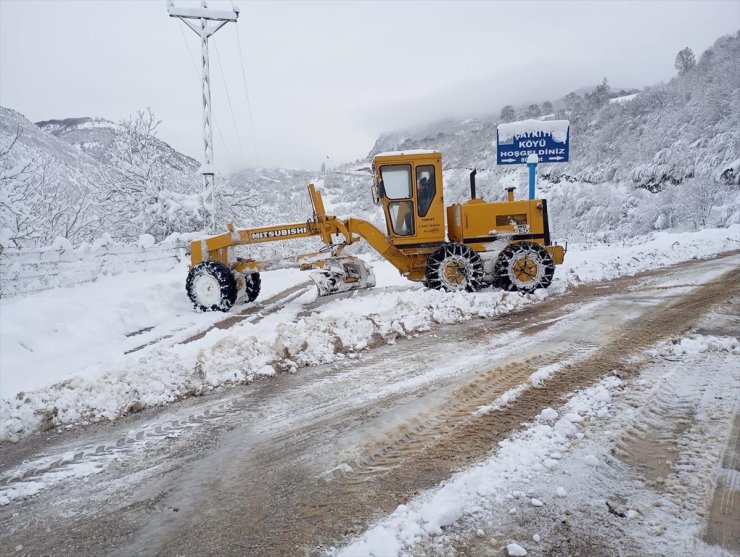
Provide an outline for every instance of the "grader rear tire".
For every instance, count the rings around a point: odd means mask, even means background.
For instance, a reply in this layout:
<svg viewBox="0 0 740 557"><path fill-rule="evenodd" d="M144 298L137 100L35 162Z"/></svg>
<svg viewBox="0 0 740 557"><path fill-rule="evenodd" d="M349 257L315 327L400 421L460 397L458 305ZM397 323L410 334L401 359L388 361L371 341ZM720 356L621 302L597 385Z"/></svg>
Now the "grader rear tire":
<svg viewBox="0 0 740 557"><path fill-rule="evenodd" d="M228 311L235 303L237 296L237 284L233 273L229 267L216 261L204 261L191 268L186 281L186 291L195 308L201 311Z"/></svg>
<svg viewBox="0 0 740 557"><path fill-rule="evenodd" d="M428 258L425 276L425 285L430 288L451 292L464 290L470 292L475 292L482 288L484 271L482 262L479 255L466 245L457 243L445 243Z"/></svg>
<svg viewBox="0 0 740 557"><path fill-rule="evenodd" d="M538 288L547 288L551 284L554 274L554 264L550 255L542 245L531 242L517 242L509 245L501 251L494 267L494 283L504 290L525 292L531 292Z"/></svg>

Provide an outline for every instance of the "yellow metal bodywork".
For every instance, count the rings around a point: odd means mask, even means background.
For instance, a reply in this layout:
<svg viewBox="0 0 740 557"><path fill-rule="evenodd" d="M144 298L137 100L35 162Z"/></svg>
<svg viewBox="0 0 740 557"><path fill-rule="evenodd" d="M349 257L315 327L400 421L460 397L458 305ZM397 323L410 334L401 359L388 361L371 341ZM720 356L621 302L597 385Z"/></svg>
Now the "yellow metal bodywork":
<svg viewBox="0 0 740 557"><path fill-rule="evenodd" d="M313 218L303 222L239 230L230 225L228 232L191 242L191 266L206 260L216 260L241 273L255 272L268 268L271 264L250 259L237 259L233 253L233 246L254 244L318 236L332 251L334 257L346 246L363 239L410 280L424 281L428 257L446 241L464 243L477 252L494 251L513 241L530 241L544 245L556 264L563 263L564 246L550 245L545 201L540 199L515 201L510 190L508 202L491 202L475 199L445 208L441 153L433 151L413 151L406 153L389 153L376 156L373 163L376 184L380 183L385 167L405 168L410 171L411 183L408 196L392 199L381 195L380 200L386 220L386 234L365 220L353 218L342 219L326 214L321 194L312 183L308 187L313 209ZM321 253L295 256L289 259L302 268L322 268ZM433 198L420 199L420 174L433 172L435 185ZM411 221L411 233L398 234L398 224ZM450 269L450 276L461 274L455 269Z"/></svg>

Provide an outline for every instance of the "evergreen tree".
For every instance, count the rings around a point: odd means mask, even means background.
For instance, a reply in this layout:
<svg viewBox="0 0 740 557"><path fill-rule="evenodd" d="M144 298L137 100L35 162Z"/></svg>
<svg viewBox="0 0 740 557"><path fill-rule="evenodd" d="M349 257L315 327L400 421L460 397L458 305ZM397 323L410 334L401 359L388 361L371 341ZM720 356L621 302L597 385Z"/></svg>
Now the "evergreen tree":
<svg viewBox="0 0 740 557"><path fill-rule="evenodd" d="M688 46L678 52L675 59L674 66L679 75L684 75L689 71L696 66L696 60L693 51Z"/></svg>
<svg viewBox="0 0 740 557"><path fill-rule="evenodd" d="M514 121L516 118L516 113L514 108L510 105L506 105L501 109L500 120L504 123Z"/></svg>
<svg viewBox="0 0 740 557"><path fill-rule="evenodd" d="M541 115L541 111L539 105L535 104L532 104L527 107L526 112L525 114L527 118L535 118Z"/></svg>
<svg viewBox="0 0 740 557"><path fill-rule="evenodd" d="M567 109L572 110L581 99L579 95L574 92L570 92L563 98L563 102L564 102Z"/></svg>

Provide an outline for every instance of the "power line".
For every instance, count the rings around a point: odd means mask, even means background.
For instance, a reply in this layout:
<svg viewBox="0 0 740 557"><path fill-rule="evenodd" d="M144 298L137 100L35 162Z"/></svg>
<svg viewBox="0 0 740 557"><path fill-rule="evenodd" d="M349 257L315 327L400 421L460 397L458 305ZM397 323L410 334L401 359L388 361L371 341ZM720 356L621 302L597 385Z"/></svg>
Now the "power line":
<svg viewBox="0 0 740 557"><path fill-rule="evenodd" d="M239 31L238 30L238 25L235 25L236 32L243 80L243 82L245 93L253 141L255 154L255 161L257 166L259 166L259 159L257 147L257 141L254 124L253 116L247 84L245 67L241 44Z"/></svg>
<svg viewBox="0 0 740 557"><path fill-rule="evenodd" d="M246 152L243 145L238 124L236 120L225 76L218 47L214 37L214 45L217 57L219 68L224 85L228 103L230 110L232 119L240 148L245 164L246 162Z"/></svg>
<svg viewBox="0 0 740 557"><path fill-rule="evenodd" d="M231 168L235 168L234 162L226 146L227 145L216 115L214 113L213 117L216 128L228 160L229 160ZM198 70L197 65L193 56L188 42L182 28L183 27L177 26L186 45L186 49L188 53L197 78L200 80L200 76Z"/></svg>

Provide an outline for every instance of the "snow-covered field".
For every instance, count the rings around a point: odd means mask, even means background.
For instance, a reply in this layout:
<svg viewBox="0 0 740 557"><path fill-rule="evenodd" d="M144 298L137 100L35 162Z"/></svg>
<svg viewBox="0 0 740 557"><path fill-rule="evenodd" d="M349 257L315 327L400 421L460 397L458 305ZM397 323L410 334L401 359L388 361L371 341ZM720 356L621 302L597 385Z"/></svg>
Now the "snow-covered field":
<svg viewBox="0 0 740 557"><path fill-rule="evenodd" d="M660 233L647 240L593 247L571 245L550 289L526 296L494 290L449 294L426 290L420 285L406 281L387 262L372 260L379 283L375 289L357 292L350 296L317 300L314 287L303 285L308 275L294 270L273 271L263 274L263 290L253 310L228 328L212 327L228 315L194 312L184 292L185 263L165 273L131 273L101 277L96 282L1 300L2 332L0 338L0 440L13 440L40 429L103 419L114 419L149 406L160 405L227 385L249 382L257 377L346 358L379 343L389 343L440 324L460 322L475 317L490 318L558 294L579 283L605 280L740 248L740 224L729 228L704 230L692 233ZM289 295L279 295L294 286Z"/></svg>

